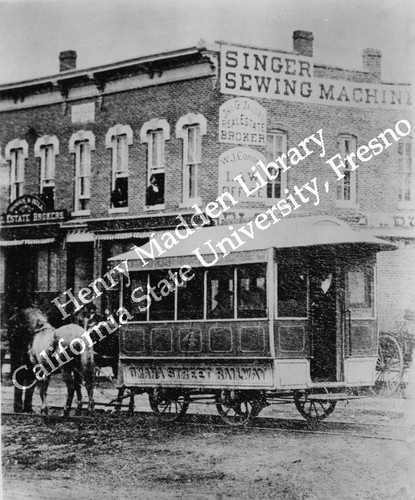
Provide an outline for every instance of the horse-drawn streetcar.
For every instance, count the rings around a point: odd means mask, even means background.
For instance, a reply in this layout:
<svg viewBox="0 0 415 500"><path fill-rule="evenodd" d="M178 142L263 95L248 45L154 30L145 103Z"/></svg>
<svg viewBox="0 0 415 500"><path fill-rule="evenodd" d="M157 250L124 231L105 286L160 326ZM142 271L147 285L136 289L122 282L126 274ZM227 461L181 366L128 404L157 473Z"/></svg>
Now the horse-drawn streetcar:
<svg viewBox="0 0 415 500"><path fill-rule="evenodd" d="M175 420L185 413L192 401L209 401L215 404L220 415L228 424L243 424L271 403L292 401L305 419L321 420L333 411L337 401L351 396L347 389L374 385L378 351L378 335L376 315L376 252L395 249L393 244L354 232L344 223L332 217L300 217L282 220L266 229L252 226L216 226L198 229L173 243L173 234L157 237L158 244L154 241L110 260L128 261L129 279L122 282L120 297L121 305L129 311L132 319L120 328L119 383L138 392L148 392L151 409L162 418ZM169 239L170 245L160 246Z"/></svg>

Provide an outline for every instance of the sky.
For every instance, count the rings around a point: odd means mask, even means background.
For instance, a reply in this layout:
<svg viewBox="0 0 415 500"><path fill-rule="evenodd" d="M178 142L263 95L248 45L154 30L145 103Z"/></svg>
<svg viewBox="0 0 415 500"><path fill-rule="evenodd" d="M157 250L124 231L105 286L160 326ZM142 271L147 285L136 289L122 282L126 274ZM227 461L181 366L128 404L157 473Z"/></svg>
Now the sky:
<svg viewBox="0 0 415 500"><path fill-rule="evenodd" d="M257 47L292 51L292 32L300 29L314 32L314 62L354 69L362 69L361 53L364 48L374 48L382 50L382 80L390 82L409 82L412 76L408 62L415 57L414 16L412 10L413 0L97 0L0 0L0 83L15 82L55 74L59 70L58 52L65 50L76 50L78 55L77 68L81 69L171 50L195 46L200 39L210 42L223 41Z"/></svg>

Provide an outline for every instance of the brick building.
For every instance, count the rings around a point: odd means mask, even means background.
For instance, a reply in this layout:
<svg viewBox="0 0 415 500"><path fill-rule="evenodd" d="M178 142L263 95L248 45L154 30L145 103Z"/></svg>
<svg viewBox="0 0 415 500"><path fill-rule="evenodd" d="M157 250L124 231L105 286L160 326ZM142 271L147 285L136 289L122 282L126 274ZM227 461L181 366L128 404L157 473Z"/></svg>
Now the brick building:
<svg viewBox="0 0 415 500"><path fill-rule="evenodd" d="M400 250L379 255L379 314L382 329L388 329L415 308L414 183L411 136L402 121L410 118L410 86L405 84L381 82L381 52L371 49L363 49L362 70L350 70L318 64L313 60L313 34L297 30L293 35L292 52L199 42L199 46L83 70L76 69L76 52L67 51L60 54L60 72L52 76L0 86L1 135L1 212L4 218L1 230L1 299L7 315L12 305L36 300L45 311L51 307L50 300L71 287L77 292L108 270L107 258L145 242L153 231L175 228L179 214L188 219L195 213L195 203L202 209L224 191L231 192L239 204L224 214L226 220L249 219L266 205L272 205L315 177L320 187L320 204L304 203L292 215L328 214L344 219L356 229L399 243ZM321 130L326 154L321 156L316 142L310 155L285 171L280 168L278 177L249 198L238 190L232 178L241 173L248 184L254 182L250 168L260 160L267 164ZM342 159L386 130L381 151L374 151L369 162L345 163L341 180L326 161L339 153ZM117 300L115 291L102 295L99 307L113 309ZM322 186L326 180L331 185L327 194Z"/></svg>

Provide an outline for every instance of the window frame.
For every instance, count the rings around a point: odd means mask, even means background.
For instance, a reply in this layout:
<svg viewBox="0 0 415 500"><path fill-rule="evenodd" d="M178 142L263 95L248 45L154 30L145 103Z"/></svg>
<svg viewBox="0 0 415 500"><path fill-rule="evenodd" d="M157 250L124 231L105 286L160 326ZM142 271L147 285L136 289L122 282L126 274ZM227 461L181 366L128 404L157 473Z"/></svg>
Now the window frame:
<svg viewBox="0 0 415 500"><path fill-rule="evenodd" d="M5 157L10 163L9 202L11 203L25 193L25 161L28 157L28 144L26 140L22 139L15 139L7 144L5 150ZM18 168L20 163L20 169ZM21 174L21 177L18 175Z"/></svg>
<svg viewBox="0 0 415 500"><path fill-rule="evenodd" d="M56 157L59 153L59 139L55 136L50 136L46 135L37 140L34 147L35 157L40 158L40 185L39 190L41 197L43 194L44 188L53 188L53 200L55 200L56 172ZM48 157L47 152L50 151L49 160L50 158L50 169L52 174L48 177L46 176L48 168L48 163L47 161Z"/></svg>
<svg viewBox="0 0 415 500"><path fill-rule="evenodd" d="M182 151L182 203L179 204L179 207L189 207L196 203L201 203L201 199L199 193L200 173L203 155L203 142L202 138L207 132L207 120L203 115L190 113L181 117L176 124L176 137L183 140ZM189 131L195 129L199 131L199 135L195 136L196 154L196 161L189 162L188 151L189 153ZM190 180L189 169L192 165L195 168L194 193L193 197L189 189L189 182ZM199 141L199 155L197 149L197 144Z"/></svg>
<svg viewBox="0 0 415 500"><path fill-rule="evenodd" d="M183 157L183 201L197 199L198 197L198 175L201 163L201 147L202 143L200 125L196 124L186 126L185 131L183 147L184 148ZM191 170L194 170L193 189L191 187L192 175ZM190 140L191 131L194 131L194 137Z"/></svg>
<svg viewBox="0 0 415 500"><path fill-rule="evenodd" d="M413 139L410 137L406 138L401 138L397 145L398 149L398 176L399 181L398 192L398 209L411 209L414 207L415 195L415 175L412 158L413 147L412 149ZM405 180L405 175L409 175L409 200L404 200L405 190L408 186ZM410 152L409 153L409 162L407 161L406 146L409 145ZM403 147L403 157L400 156L399 148ZM405 169L406 164L409 168Z"/></svg>
<svg viewBox="0 0 415 500"><path fill-rule="evenodd" d="M69 144L69 152L74 154L75 169L74 186L74 212L71 214L75 216L82 215L90 215L90 205L88 204L87 208L81 206L80 200L91 200L91 194L90 183L92 175L92 153L95 149L95 135L90 131L81 130L71 136ZM85 164L88 175L80 176L81 160L81 153L84 145L87 146L85 157ZM79 190L80 190L79 181L82 178L88 178L87 189L87 193L83 195L80 195Z"/></svg>
<svg viewBox="0 0 415 500"><path fill-rule="evenodd" d="M132 319L131 323L149 322L154 323L178 322L183 323L208 322L257 321L269 321L270 315L268 304L268 296L269 292L268 285L267 263L263 262L258 263L240 264L241 265L233 264L225 266L217 266L211 269L206 269L202 267L192 267L194 272L202 272L203 276L198 279L203 282L203 303L200 308L203 312L200 318L186 319L179 319L179 292L180 288L174 285L174 303L173 319L151 319L152 315L152 305L155 299L152 299L150 306L146 310L141 312L143 319ZM264 270L263 277L265 281L264 294L265 315L257 316L247 316L240 313L240 305L238 297L238 290L240 279L240 270L245 267L253 265L264 266ZM209 292L209 284L212 278L208 274L214 270L214 280L218 274L223 277L221 271L226 267L228 270L228 275L232 281L232 317L216 317L212 314L213 308L208 309L210 304L212 306L211 300L208 296ZM140 283L143 289L136 297L141 297L149 294L148 290L152 282L151 276L155 276L158 273L167 273L169 269L173 272L178 272L179 268L174 267L149 270L131 271L131 283ZM131 302L141 302L141 300L135 301L131 298L131 293L135 290L133 285L127 288L123 280L122 291L122 298L121 303L134 315L134 307ZM142 285L146 283L146 289ZM136 275L141 275L139 279ZM158 290L155 292L160 295ZM141 305L145 306L146 302Z"/></svg>
<svg viewBox="0 0 415 500"><path fill-rule="evenodd" d="M280 280L280 268L284 265L280 262L275 264L275 283L274 285L275 289L274 293L275 297L275 318L278 320L309 320L310 316L310 310L309 312L310 302L310 275L308 266L304 265L303 270L306 277L305 288L305 292L306 302L305 306L306 316L281 316L279 309L280 296L279 292ZM300 265L302 261L293 260L289 260L289 266L292 267Z"/></svg>
<svg viewBox="0 0 415 500"><path fill-rule="evenodd" d="M288 134L283 130L279 129L275 129L267 132L266 137L266 151L265 156L268 162L275 162L275 159L279 157L282 154L287 154L287 148ZM272 206L277 201L284 197L284 192L287 188L288 180L288 171L283 171L280 167L280 172L278 178L272 181L268 181L266 186L264 187L266 204ZM281 197L268 197L268 186L272 186L273 194L275 189L275 185L279 183L280 185ZM268 144L268 140L269 136L273 138L273 151L269 157L267 153ZM282 137L282 150L278 155L277 150L276 141L277 137Z"/></svg>
<svg viewBox="0 0 415 500"><path fill-rule="evenodd" d="M108 211L110 213L119 213L128 212L130 199L129 192L129 175L130 171L129 158L129 148L133 143L133 133L132 128L128 125L117 124L109 129L105 138L105 144L107 149L111 149L111 187L110 191L111 195L116 190L117 179L127 179L127 206L114 207L110 196L110 205Z"/></svg>
<svg viewBox="0 0 415 500"><path fill-rule="evenodd" d="M170 127L168 123L165 119L152 119L152 120L145 122L141 128L140 135L141 142L147 144L147 164L146 187L144 205L144 210L157 210L165 208L166 196L166 141L170 139ZM147 190L150 185L150 180L153 175L161 175L162 173L164 177L163 186L163 203L155 204L151 205L147 204ZM160 159L161 163L158 166L153 164L154 151L153 138L156 134L160 134Z"/></svg>
<svg viewBox="0 0 415 500"><path fill-rule="evenodd" d="M357 263L348 267L346 270L346 302L346 308L351 311L351 318L360 320L373 319L377 317L377 299L376 294L377 284L376 263L370 260L362 263ZM363 303L352 303L350 300L350 273L355 273L358 272L363 273L364 279L364 290L365 300L369 295L370 302L369 306ZM368 282L368 270L370 273L371 282ZM369 283L369 291L367 289Z"/></svg>
<svg viewBox="0 0 415 500"><path fill-rule="evenodd" d="M345 183L346 175L337 181L336 192L336 205L339 207L357 207L357 173L356 169L349 168L349 163L344 159L352 153L356 153L357 147L357 137L352 134L340 134L337 139L337 148L344 162L345 167L343 173L348 172L350 181L350 199L344 199ZM352 146L348 152L346 146L346 141L352 141ZM341 192L342 196L340 198L338 193Z"/></svg>

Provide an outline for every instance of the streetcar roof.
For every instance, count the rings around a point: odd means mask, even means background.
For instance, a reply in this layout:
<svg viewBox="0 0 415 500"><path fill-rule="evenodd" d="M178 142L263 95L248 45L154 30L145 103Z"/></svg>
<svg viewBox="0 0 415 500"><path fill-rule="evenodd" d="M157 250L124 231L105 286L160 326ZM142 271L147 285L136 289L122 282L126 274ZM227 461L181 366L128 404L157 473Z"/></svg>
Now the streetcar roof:
<svg viewBox="0 0 415 500"><path fill-rule="evenodd" d="M256 226L255 220L240 224L232 224L206 227L197 229L185 239L179 240L174 230L155 233L155 238L164 252L159 257L157 249L147 243L140 248L144 252L153 253L155 260L169 259L183 257L195 258L194 250L199 249L200 255L214 255L207 242L211 242L219 256L223 254L215 245L225 238L229 238L237 244L237 240L232 235L235 230L244 243L236 250L232 254L243 252L262 251L273 248L280 249L344 245L357 245L374 251L393 250L398 247L394 244L353 230L344 222L337 218L326 216L308 216L282 219L278 222L270 225L267 229L261 229ZM142 260L136 251L132 250L110 258L109 261ZM172 246L172 240L167 233L173 235L177 243ZM244 233L243 228L255 236L251 238ZM164 247L168 237L171 248ZM146 258L147 262L153 260L153 258ZM230 248L229 241L225 248Z"/></svg>

